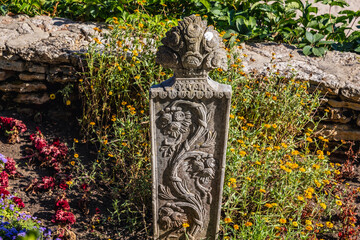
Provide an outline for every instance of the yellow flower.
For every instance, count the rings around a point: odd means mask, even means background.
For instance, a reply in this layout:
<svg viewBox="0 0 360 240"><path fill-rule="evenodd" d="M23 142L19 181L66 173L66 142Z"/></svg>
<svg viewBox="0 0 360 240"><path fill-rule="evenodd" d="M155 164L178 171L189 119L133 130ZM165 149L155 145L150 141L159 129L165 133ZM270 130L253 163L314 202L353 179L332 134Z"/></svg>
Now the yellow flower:
<svg viewBox="0 0 360 240"><path fill-rule="evenodd" d="M249 227L253 225L251 222L247 222L246 221L245 226Z"/></svg>
<svg viewBox="0 0 360 240"><path fill-rule="evenodd" d="M190 225L188 223L184 223L181 225L185 228L188 228Z"/></svg>
<svg viewBox="0 0 360 240"><path fill-rule="evenodd" d="M298 223L295 221L293 223L292 221L292 225L295 227L298 227Z"/></svg>
<svg viewBox="0 0 360 240"><path fill-rule="evenodd" d="M338 175L340 174L340 171L339 170L335 170L334 173Z"/></svg>
<svg viewBox="0 0 360 240"><path fill-rule="evenodd" d="M138 75L134 77L136 80L140 79L140 76Z"/></svg>
<svg viewBox="0 0 360 240"><path fill-rule="evenodd" d="M90 125L94 126L95 124L95 122L90 122Z"/></svg>
<svg viewBox="0 0 360 240"><path fill-rule="evenodd" d="M318 155L318 159L323 160L325 159L324 155Z"/></svg>
<svg viewBox="0 0 360 240"><path fill-rule="evenodd" d="M339 206L342 206L342 201L338 200L336 200L336 204Z"/></svg>
<svg viewBox="0 0 360 240"><path fill-rule="evenodd" d="M230 114L230 118L233 119L234 119L235 116L232 114Z"/></svg>
<svg viewBox="0 0 360 240"><path fill-rule="evenodd" d="M50 94L50 99L53 100L56 98L55 94Z"/></svg>
<svg viewBox="0 0 360 240"><path fill-rule="evenodd" d="M75 155L74 153L74 157L77 158L80 156L76 153Z"/></svg>
<svg viewBox="0 0 360 240"><path fill-rule="evenodd" d="M293 156L294 154L294 156L299 154L299 151L295 150L294 149L291 153Z"/></svg>
<svg viewBox="0 0 360 240"><path fill-rule="evenodd" d="M231 183L236 183L236 179L234 178L230 178L229 181Z"/></svg>
<svg viewBox="0 0 360 240"><path fill-rule="evenodd" d="M326 222L326 226L329 228L333 228L333 223L330 222Z"/></svg>
<svg viewBox="0 0 360 240"><path fill-rule="evenodd" d="M312 167L317 170L321 167L319 166L321 165L315 164L314 163Z"/></svg>
<svg viewBox="0 0 360 240"><path fill-rule="evenodd" d="M225 223L227 224L232 222L232 219L228 217L227 216L224 220Z"/></svg>
<svg viewBox="0 0 360 240"><path fill-rule="evenodd" d="M247 180L250 181L251 181L251 178L250 177L246 177Z"/></svg>
<svg viewBox="0 0 360 240"><path fill-rule="evenodd" d="M278 97L274 96L271 98L275 101L278 99L276 98Z"/></svg>
<svg viewBox="0 0 360 240"><path fill-rule="evenodd" d="M236 224L233 226L235 230L238 230L239 228L240 227Z"/></svg>
<svg viewBox="0 0 360 240"><path fill-rule="evenodd" d="M74 138L74 142L77 143L78 143L78 139Z"/></svg>
<svg viewBox="0 0 360 240"><path fill-rule="evenodd" d="M305 223L307 225L312 225L312 221L310 220L306 220Z"/></svg>
<svg viewBox="0 0 360 240"><path fill-rule="evenodd" d="M111 95L114 93L111 91L110 90L108 94Z"/></svg>
<svg viewBox="0 0 360 240"><path fill-rule="evenodd" d="M268 208L272 208L274 206L272 204L268 203L267 203L264 205Z"/></svg>
<svg viewBox="0 0 360 240"><path fill-rule="evenodd" d="M320 206L325 210L327 207L325 203L320 203Z"/></svg>
<svg viewBox="0 0 360 240"><path fill-rule="evenodd" d="M301 201L304 201L304 197L300 196L298 196L297 199Z"/></svg>
<svg viewBox="0 0 360 240"><path fill-rule="evenodd" d="M307 141L311 143L312 142L313 142L312 138L308 137L307 136L306 141Z"/></svg>
<svg viewBox="0 0 360 240"><path fill-rule="evenodd" d="M259 192L264 193L266 193L266 190L265 190L261 188L259 191Z"/></svg>
<svg viewBox="0 0 360 240"><path fill-rule="evenodd" d="M261 165L261 162L257 161L256 160L255 164L260 165Z"/></svg>
<svg viewBox="0 0 360 240"><path fill-rule="evenodd" d="M286 219L282 218L278 220L280 221L279 222L283 224L285 224L287 222Z"/></svg>
<svg viewBox="0 0 360 240"><path fill-rule="evenodd" d="M242 157L246 155L246 152L244 151L240 151L239 153Z"/></svg>
<svg viewBox="0 0 360 240"><path fill-rule="evenodd" d="M127 146L127 143L123 142L122 144L123 146Z"/></svg>
<svg viewBox="0 0 360 240"><path fill-rule="evenodd" d="M303 168L300 168L299 171L303 172L307 171Z"/></svg>
<svg viewBox="0 0 360 240"><path fill-rule="evenodd" d="M282 147L287 148L289 146L287 144L283 143L281 143Z"/></svg>
<svg viewBox="0 0 360 240"><path fill-rule="evenodd" d="M67 99L66 104L68 107L71 103L71 101L69 100L68 101Z"/></svg>
<svg viewBox="0 0 360 240"><path fill-rule="evenodd" d="M75 165L75 161L71 161L70 164L74 166Z"/></svg>
<svg viewBox="0 0 360 240"><path fill-rule="evenodd" d="M111 157L115 157L113 155L109 153L108 156Z"/></svg>
<svg viewBox="0 0 360 240"><path fill-rule="evenodd" d="M145 24L139 23L139 27L142 28L144 25Z"/></svg>
<svg viewBox="0 0 360 240"><path fill-rule="evenodd" d="M320 223L315 224L319 227L323 227L324 225Z"/></svg>
<svg viewBox="0 0 360 240"><path fill-rule="evenodd" d="M269 124L264 124L265 129L266 128L270 128L272 126Z"/></svg>
<svg viewBox="0 0 360 240"><path fill-rule="evenodd" d="M272 124L273 129L274 128L277 128L277 125L276 124Z"/></svg>
<svg viewBox="0 0 360 240"><path fill-rule="evenodd" d="M306 228L306 230L310 231L313 230L313 227L309 225L307 225Z"/></svg>

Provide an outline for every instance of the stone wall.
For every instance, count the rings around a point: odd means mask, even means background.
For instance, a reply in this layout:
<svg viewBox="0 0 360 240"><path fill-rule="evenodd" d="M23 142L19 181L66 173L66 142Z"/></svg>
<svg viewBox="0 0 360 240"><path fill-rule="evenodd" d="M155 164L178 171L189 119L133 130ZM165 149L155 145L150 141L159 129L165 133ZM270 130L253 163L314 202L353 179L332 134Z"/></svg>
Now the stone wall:
<svg viewBox="0 0 360 240"><path fill-rule="evenodd" d="M66 84L75 82L79 77L76 73L79 67L79 53L86 51L88 44L97 33L92 29L97 26L90 23L79 23L73 22L67 19L39 16L32 18L22 15L13 17L7 16L0 16L0 106L7 109L17 105L24 107L44 107L50 100L50 95L63 88Z"/></svg>
<svg viewBox="0 0 360 240"><path fill-rule="evenodd" d="M0 105L6 109L13 107L44 109L51 104L50 95L60 90L69 83L74 83L79 77L76 73L81 68L79 53L85 52L93 37L100 37L93 27L100 27L91 23L80 23L71 21L67 19L39 16L32 18L21 15L13 17L7 16L0 17ZM334 139L355 140L360 141L360 55L348 52L344 53L335 51L329 52L323 58L304 56L299 49L284 44L264 43L252 43L254 44L243 45L240 53L245 72L265 75L275 71L280 75L289 75L295 72L298 80L310 81L312 90L319 88L325 95L322 99L323 104L320 109L324 111L329 111L329 119L324 122L326 126L324 134L334 133Z"/></svg>

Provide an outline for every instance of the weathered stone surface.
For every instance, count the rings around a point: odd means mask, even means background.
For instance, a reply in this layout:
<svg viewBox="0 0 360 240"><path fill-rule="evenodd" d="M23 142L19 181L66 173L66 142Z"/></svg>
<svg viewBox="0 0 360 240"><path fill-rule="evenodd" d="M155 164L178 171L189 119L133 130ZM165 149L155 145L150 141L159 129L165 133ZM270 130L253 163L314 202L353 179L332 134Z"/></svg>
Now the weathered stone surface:
<svg viewBox="0 0 360 240"><path fill-rule="evenodd" d="M3 55L11 56L16 55L27 61L40 62L51 64L71 63L73 60L71 59L76 58L76 53L85 51L94 36L99 35L93 28L99 26L98 24L73 22L67 19L59 18L52 18L45 16L38 16L31 18L24 16L18 16L14 17L6 16L0 16L0 26L1 32L7 33L0 36L0 56Z"/></svg>
<svg viewBox="0 0 360 240"><path fill-rule="evenodd" d="M50 100L49 95L50 94L44 93L42 94L18 94L13 100L14 102L24 104L31 104L40 105L45 103Z"/></svg>
<svg viewBox="0 0 360 240"><path fill-rule="evenodd" d="M54 66L50 68L49 73L51 74L55 74L70 75L74 75L76 72L75 68L73 66L65 65L62 65L58 66Z"/></svg>
<svg viewBox="0 0 360 240"><path fill-rule="evenodd" d="M30 74L23 73L19 74L19 79L25 81L41 80L45 80L45 74Z"/></svg>
<svg viewBox="0 0 360 240"><path fill-rule="evenodd" d="M230 110L231 87L211 80L208 76L208 71L215 68L226 68L227 57L218 33L211 27L207 27L206 22L194 15L185 18L178 26L166 33L166 37L162 41L164 46L159 47L157 55L157 62L168 68L172 68L175 73L173 77L150 89L150 99L153 183L154 239L217 239L219 226L222 192L225 165L227 133ZM185 235L182 223L190 224Z"/></svg>
<svg viewBox="0 0 360 240"><path fill-rule="evenodd" d="M31 72L40 73L46 73L46 67L41 65L33 64L28 64L27 67L27 71Z"/></svg>
<svg viewBox="0 0 360 240"><path fill-rule="evenodd" d="M0 81L3 81L14 75L14 72L10 71L0 71Z"/></svg>
<svg viewBox="0 0 360 240"><path fill-rule="evenodd" d="M30 92L45 91L47 88L45 84L41 83L22 83L18 84L12 83L2 83L4 84L0 84L0 91L5 92L16 92L23 93Z"/></svg>
<svg viewBox="0 0 360 240"><path fill-rule="evenodd" d="M320 131L322 136L325 136L330 139L338 141L341 140L360 141L360 129L358 128L354 128L348 125L336 124L320 124L318 128L319 129L323 129Z"/></svg>
<svg viewBox="0 0 360 240"><path fill-rule="evenodd" d="M326 102L331 106L337 108L347 108L355 110L360 111L360 105L359 103L349 102L341 101L337 101L332 99L328 99Z"/></svg>
<svg viewBox="0 0 360 240"><path fill-rule="evenodd" d="M242 45L243 49L239 52L246 55L241 55L243 62L245 72L250 72L254 71L258 74L268 75L269 73L278 71L281 75L289 76L294 73L296 74L296 79L300 80L309 81L315 85L319 85L323 88L329 88L335 94L339 94L345 99L356 101L360 101L360 56L356 53L332 51L328 52L324 57L311 57L303 55L300 50L286 44L266 43L255 43L247 45Z"/></svg>
<svg viewBox="0 0 360 240"><path fill-rule="evenodd" d="M8 70L21 72L25 70L25 63L22 61L9 61L5 59L1 58L0 59L0 69L3 70Z"/></svg>
<svg viewBox="0 0 360 240"><path fill-rule="evenodd" d="M50 74L48 75L47 76L47 81L51 83L53 83L53 82L65 84L66 83L74 82L78 79L76 77L72 76L73 77L69 76L62 76Z"/></svg>

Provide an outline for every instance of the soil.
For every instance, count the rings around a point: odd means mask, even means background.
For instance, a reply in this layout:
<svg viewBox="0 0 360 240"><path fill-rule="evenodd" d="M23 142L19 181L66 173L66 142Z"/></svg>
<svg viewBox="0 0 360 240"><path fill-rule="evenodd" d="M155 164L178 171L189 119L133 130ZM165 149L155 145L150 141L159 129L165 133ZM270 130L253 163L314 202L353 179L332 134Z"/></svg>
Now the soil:
<svg viewBox="0 0 360 240"><path fill-rule="evenodd" d="M0 153L7 157L14 158L17 164L17 170L20 175L9 180L9 187L7 188L11 194L15 194L22 199L25 205L24 211L41 220L45 226L56 232L57 226L51 221L55 213L55 205L59 194L56 190L48 192L37 193L31 190L25 191L29 186L32 180L36 178L40 180L45 176L53 176L54 170L43 168L36 162L31 163L28 159L24 159L27 154L29 148L32 148L29 138L30 134L35 133L37 128L41 130L48 142L58 137L61 142L65 142L70 149L73 146L74 138L80 139L80 129L75 119L66 121L58 121L49 119L39 115L35 118L28 117L12 112L2 112L1 116L14 118L23 121L28 130L20 137L20 142L15 144L8 144L5 137L0 138ZM131 233L121 230L121 226L113 226L111 221L112 201L110 193L107 188L100 183L95 186L91 186L91 192L86 209L84 207L80 207L79 203L85 192L77 186L71 187L66 191L66 197L69 201L70 207L76 218L76 223L72 226L71 231L75 233L78 239L84 239L88 240L95 239L139 239L137 236L141 237L142 233ZM79 158L87 169L96 159L95 149L85 143L76 143L76 151L79 155ZM75 153L70 151L69 154L72 155ZM96 221L99 216L101 221Z"/></svg>

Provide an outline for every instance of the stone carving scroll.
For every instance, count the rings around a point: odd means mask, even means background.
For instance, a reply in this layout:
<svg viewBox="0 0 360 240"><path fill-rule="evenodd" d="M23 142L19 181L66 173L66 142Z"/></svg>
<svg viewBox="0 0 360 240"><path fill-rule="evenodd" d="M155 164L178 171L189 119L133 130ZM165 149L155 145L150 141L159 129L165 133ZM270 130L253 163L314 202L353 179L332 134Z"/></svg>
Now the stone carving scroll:
<svg viewBox="0 0 360 240"><path fill-rule="evenodd" d="M164 45L160 47L157 53L157 62L168 68L172 68L175 76L150 89L150 110L151 118L153 201L154 231L154 239L216 239L218 234L225 163L226 144L230 109L231 90L230 86L217 83L208 77L208 71L217 68L227 69L227 59L225 50L218 33L199 17L193 15L186 18L175 27L170 30L162 41Z"/></svg>

